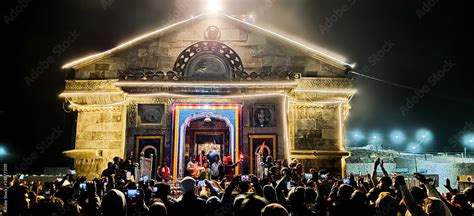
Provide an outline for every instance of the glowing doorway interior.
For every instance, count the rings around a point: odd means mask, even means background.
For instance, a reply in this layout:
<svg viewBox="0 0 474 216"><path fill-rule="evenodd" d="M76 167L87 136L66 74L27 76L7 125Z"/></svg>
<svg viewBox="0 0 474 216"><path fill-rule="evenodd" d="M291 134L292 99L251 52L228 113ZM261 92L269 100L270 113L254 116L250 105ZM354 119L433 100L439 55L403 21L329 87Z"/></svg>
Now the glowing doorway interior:
<svg viewBox="0 0 474 216"><path fill-rule="evenodd" d="M185 150L185 146L186 128L191 121L208 116L225 121L230 132L230 155L234 163L237 161L239 153L240 133L240 128L241 104L174 104L173 115L173 143L171 153L172 162L171 160L173 179L175 180L180 177L182 177L185 166L184 162ZM239 166L238 165L235 170L239 174Z"/></svg>

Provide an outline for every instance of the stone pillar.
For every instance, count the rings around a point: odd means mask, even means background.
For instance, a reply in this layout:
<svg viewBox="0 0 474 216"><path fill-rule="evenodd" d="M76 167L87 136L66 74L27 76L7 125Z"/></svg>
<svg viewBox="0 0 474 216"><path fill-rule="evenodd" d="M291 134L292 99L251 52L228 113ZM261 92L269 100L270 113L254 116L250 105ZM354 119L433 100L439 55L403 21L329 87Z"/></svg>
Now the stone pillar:
<svg viewBox="0 0 474 216"><path fill-rule="evenodd" d="M101 172L106 168L107 162L112 160L115 156L123 157L123 115L123 111L121 107L110 110L88 111L79 111L77 115L76 140L74 150L64 152L66 156L74 158L74 164L78 175L84 175L91 179L95 177L100 177Z"/></svg>
<svg viewBox="0 0 474 216"><path fill-rule="evenodd" d="M70 107L73 111L77 111L75 149L63 152L66 156L74 159L74 164L77 174L92 179L96 177L100 177L101 173L107 166L107 162L112 161L114 156L124 157L125 125L126 120L125 117L126 109L125 96L121 90L113 86L114 80L75 80L66 82L66 91L61 94L70 105Z"/></svg>
<svg viewBox="0 0 474 216"><path fill-rule="evenodd" d="M305 168L314 168L319 169L323 168L331 172L331 174L345 176L345 158L351 155L346 151L344 139L345 129L344 124L349 108L349 100L356 91L351 88L347 79L339 78L304 78L299 81L298 86L294 91L289 115L291 148L291 158L296 159L303 164Z"/></svg>

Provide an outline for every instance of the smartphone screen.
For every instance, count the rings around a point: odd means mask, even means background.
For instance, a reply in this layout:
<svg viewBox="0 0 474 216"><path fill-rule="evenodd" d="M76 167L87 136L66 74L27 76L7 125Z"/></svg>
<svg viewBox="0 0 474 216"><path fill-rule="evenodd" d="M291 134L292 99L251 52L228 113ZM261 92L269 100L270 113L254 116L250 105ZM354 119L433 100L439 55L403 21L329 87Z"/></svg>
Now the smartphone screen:
<svg viewBox="0 0 474 216"><path fill-rule="evenodd" d="M127 196L130 198L132 198L136 197L139 193L137 189L129 189L127 192Z"/></svg>
<svg viewBox="0 0 474 216"><path fill-rule="evenodd" d="M249 182L250 180L250 176L248 175L242 175L241 177L241 181L245 182Z"/></svg>
<svg viewBox="0 0 474 216"><path fill-rule="evenodd" d="M85 191L86 191L86 183L80 183L79 186L80 190Z"/></svg>
<svg viewBox="0 0 474 216"><path fill-rule="evenodd" d="M320 178L323 180L327 180L328 177L327 174L323 174L319 176L321 177Z"/></svg>
<svg viewBox="0 0 474 216"><path fill-rule="evenodd" d="M304 176L305 179L312 179L313 177L314 176L310 173L305 173Z"/></svg>
<svg viewBox="0 0 474 216"><path fill-rule="evenodd" d="M287 184L287 189L290 190L291 188L291 182L288 181Z"/></svg>
<svg viewBox="0 0 474 216"><path fill-rule="evenodd" d="M143 176L143 181L144 183L148 182L148 176Z"/></svg>
<svg viewBox="0 0 474 216"><path fill-rule="evenodd" d="M350 180L348 178L344 178L343 180L343 184L350 184Z"/></svg>
<svg viewBox="0 0 474 216"><path fill-rule="evenodd" d="M198 185L196 186L201 187L202 187L206 186L205 181L198 181Z"/></svg>
<svg viewBox="0 0 474 216"><path fill-rule="evenodd" d="M158 187L153 187L153 188L152 192L157 193L158 191Z"/></svg>
<svg viewBox="0 0 474 216"><path fill-rule="evenodd" d="M130 180L131 178L131 173L132 172L128 171L126 173L126 180Z"/></svg>

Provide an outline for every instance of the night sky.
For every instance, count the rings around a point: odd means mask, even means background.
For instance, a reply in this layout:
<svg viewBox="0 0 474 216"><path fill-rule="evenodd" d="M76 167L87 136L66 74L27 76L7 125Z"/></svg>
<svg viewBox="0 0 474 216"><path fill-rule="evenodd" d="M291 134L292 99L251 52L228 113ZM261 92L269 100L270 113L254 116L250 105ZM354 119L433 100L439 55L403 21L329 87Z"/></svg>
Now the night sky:
<svg viewBox="0 0 474 216"><path fill-rule="evenodd" d="M407 106L407 98L413 98L416 94L412 90L373 80L353 76L358 92L352 101L352 108L347 131L359 129L366 133L378 131L388 140L389 131L397 128L403 130L410 141L418 128L427 128L434 133L434 141L425 147L425 151L461 151L463 146L448 141L465 129L472 131L474 126L473 76L472 67L468 67L468 61L473 59L469 19L460 16L467 13L468 7L454 1L440 0L408 1L352 0L297 0L237 1L223 0L223 11L229 14L254 14L258 25L281 32L346 57L348 62L357 64L356 71L370 76L420 89L428 86L429 91L423 91L408 111L402 112L400 106ZM156 0L127 1L123 0L100 0L96 1L76 0L60 1L17 0L13 1L1 1L3 54L3 63L1 79L2 99L0 103L0 143L9 153L10 170L25 160L27 171L37 171L46 166L71 166L71 161L64 158L60 152L73 148L72 135L75 115L65 113L62 108L63 102L58 96L64 88L65 72L60 70L60 66L73 59L96 52L107 50L127 40L166 25L200 13L204 10L203 1L193 0L164 1ZM35 152L41 142L43 151L31 163L26 159ZM44 70L37 77L31 70ZM57 47L64 42L70 42L68 46ZM11 8L17 8L17 14L11 12ZM405 146L397 146L398 149L405 150Z"/></svg>

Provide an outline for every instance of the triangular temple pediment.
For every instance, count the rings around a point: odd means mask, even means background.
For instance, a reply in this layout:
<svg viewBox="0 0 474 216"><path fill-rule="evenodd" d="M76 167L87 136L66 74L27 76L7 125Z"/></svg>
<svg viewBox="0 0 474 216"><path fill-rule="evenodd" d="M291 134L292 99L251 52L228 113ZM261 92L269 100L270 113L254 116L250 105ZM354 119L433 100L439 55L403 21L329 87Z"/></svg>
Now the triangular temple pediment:
<svg viewBox="0 0 474 216"><path fill-rule="evenodd" d="M188 66L183 64L187 63L193 56L186 55L199 53L201 48L208 49L216 49L217 53L225 57L220 60L230 62L231 67L242 65L241 71L247 71L245 77L258 76L258 74L267 73L279 74L286 70L285 76L292 74L301 74L305 76L340 77L345 75L345 71L351 67L344 59L333 56L282 35L250 23L222 13L207 12L140 36L104 52L96 54L65 64L62 69L73 68L76 72L76 78L117 78L117 71L141 69L149 69L161 72L166 76L167 71L176 71L176 68ZM202 41L217 42L222 48L214 46L202 46Z"/></svg>

